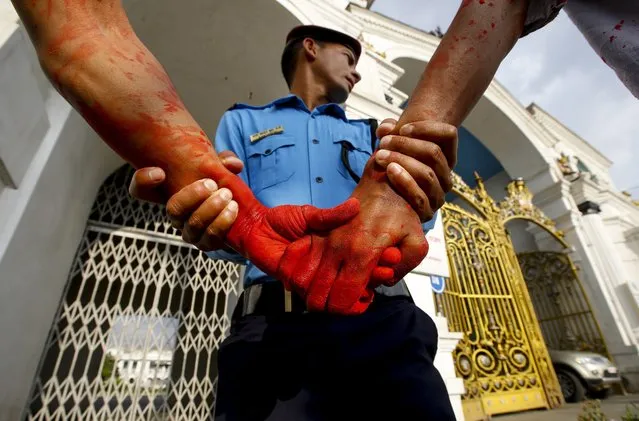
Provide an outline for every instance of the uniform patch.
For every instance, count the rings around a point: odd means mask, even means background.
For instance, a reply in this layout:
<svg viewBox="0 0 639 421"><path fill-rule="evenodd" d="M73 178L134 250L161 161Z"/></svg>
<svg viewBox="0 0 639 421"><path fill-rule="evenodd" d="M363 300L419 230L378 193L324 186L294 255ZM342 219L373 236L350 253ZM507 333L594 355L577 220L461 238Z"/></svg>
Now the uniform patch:
<svg viewBox="0 0 639 421"><path fill-rule="evenodd" d="M250 136L250 143L254 143L267 137L272 135L284 133L284 129L283 126L277 126L277 127L262 131L254 134Z"/></svg>

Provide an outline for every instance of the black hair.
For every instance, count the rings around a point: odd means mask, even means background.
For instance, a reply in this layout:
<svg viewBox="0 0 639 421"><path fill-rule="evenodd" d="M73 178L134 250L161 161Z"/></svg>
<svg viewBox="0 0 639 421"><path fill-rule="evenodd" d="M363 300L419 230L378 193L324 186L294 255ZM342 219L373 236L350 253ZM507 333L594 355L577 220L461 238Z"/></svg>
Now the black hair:
<svg viewBox="0 0 639 421"><path fill-rule="evenodd" d="M281 71L288 86L290 89L297 66L298 58L300 53L303 49L303 43L305 38L303 38L292 42L287 45L284 50L281 61ZM313 38L318 45L322 46L323 42Z"/></svg>

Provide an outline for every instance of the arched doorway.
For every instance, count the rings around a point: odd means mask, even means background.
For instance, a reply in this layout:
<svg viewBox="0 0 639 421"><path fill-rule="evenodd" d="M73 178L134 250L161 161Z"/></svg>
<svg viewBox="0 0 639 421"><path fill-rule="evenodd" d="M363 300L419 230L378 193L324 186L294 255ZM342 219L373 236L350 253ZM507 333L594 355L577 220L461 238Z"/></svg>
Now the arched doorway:
<svg viewBox="0 0 639 421"><path fill-rule="evenodd" d="M449 330L465 333L454 353L455 364L458 375L464 379L466 394L463 399L464 413L467 421L485 419L486 416L535 408L553 408L563 404L563 398L517 259L511 240L502 221L500 208L488 194L481 179L477 176L477 188L469 188L459 176L455 176L454 193L466 202L466 207L447 202L442 209L445 236L452 276L445 292L436 296L437 306L448 319Z"/></svg>
<svg viewBox="0 0 639 421"><path fill-rule="evenodd" d="M579 277L578 272L569 255L570 247L561 231L557 230L554 223L532 204L533 196L522 180L514 180L507 187L507 197L498 204L503 225L508 227L515 221L524 221L533 224L554 240L554 250L547 245L545 249L518 251L517 256L546 344L551 350L592 351L610 357L605 341Z"/></svg>
<svg viewBox="0 0 639 421"><path fill-rule="evenodd" d="M193 247L183 243L164 215L164 207L134 200L129 196L127 188L133 170L125 165L111 175L102 185L95 201L43 354L26 412L26 420L95 420L99 419L132 420L209 420L215 399L217 349L230 323L229 313L239 293L240 267L231 263L210 259Z"/></svg>

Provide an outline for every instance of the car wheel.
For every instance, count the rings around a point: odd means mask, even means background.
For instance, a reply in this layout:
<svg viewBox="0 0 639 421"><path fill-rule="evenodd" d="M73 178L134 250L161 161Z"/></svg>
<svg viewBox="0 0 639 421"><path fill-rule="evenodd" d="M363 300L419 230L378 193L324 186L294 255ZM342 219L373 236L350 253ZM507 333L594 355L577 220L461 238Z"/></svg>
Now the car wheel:
<svg viewBox="0 0 639 421"><path fill-rule="evenodd" d="M584 399L586 390L585 389L579 378L572 373L568 371L562 370L557 370L556 372L561 389L563 394L566 401L571 403L580 402Z"/></svg>

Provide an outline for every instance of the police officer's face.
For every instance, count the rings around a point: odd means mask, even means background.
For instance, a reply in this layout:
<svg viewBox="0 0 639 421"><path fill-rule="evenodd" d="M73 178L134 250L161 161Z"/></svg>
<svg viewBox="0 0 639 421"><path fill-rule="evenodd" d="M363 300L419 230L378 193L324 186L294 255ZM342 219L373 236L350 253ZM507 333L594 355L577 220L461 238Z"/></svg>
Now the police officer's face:
<svg viewBox="0 0 639 421"><path fill-rule="evenodd" d="M353 88L362 79L356 68L357 63L355 55L351 49L343 45L334 43L322 43L318 49L316 59L314 64L316 72L320 80L324 82L330 101L336 103L341 103L345 102Z"/></svg>

